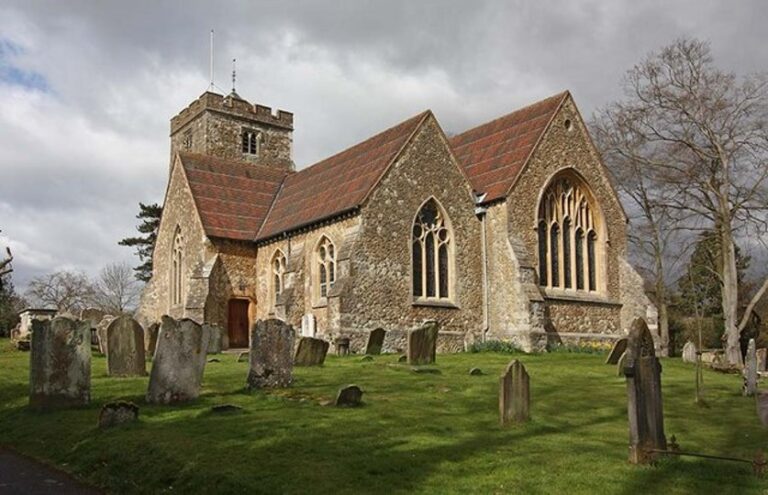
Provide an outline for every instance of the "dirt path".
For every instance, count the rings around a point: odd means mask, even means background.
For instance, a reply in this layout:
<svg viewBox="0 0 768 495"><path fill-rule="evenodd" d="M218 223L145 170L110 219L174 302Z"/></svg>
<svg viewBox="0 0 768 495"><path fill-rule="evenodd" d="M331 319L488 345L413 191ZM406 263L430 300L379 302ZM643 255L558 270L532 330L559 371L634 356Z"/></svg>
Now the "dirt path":
<svg viewBox="0 0 768 495"><path fill-rule="evenodd" d="M94 488L84 485L62 472L38 462L5 449L0 448L0 492L4 495L47 495L51 494L62 495L98 495L102 493Z"/></svg>

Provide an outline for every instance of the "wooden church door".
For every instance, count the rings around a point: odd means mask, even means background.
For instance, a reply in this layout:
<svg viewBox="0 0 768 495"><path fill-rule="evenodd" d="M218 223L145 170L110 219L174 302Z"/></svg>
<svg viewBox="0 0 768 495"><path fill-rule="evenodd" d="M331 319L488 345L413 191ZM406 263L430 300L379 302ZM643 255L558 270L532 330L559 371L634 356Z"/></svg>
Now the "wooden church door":
<svg viewBox="0 0 768 495"><path fill-rule="evenodd" d="M229 344L230 348L241 348L249 346L249 337L248 333L249 327L249 317L248 312L250 301L242 299L230 299L228 306L228 328Z"/></svg>

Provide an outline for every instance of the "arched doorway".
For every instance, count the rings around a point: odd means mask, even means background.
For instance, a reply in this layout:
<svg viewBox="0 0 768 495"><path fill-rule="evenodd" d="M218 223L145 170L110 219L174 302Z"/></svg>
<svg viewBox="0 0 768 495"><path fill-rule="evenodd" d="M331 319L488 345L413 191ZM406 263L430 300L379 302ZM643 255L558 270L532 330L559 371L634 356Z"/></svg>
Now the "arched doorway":
<svg viewBox="0 0 768 495"><path fill-rule="evenodd" d="M228 326L229 348L244 348L249 346L249 309L250 301L246 299L230 299L228 303Z"/></svg>

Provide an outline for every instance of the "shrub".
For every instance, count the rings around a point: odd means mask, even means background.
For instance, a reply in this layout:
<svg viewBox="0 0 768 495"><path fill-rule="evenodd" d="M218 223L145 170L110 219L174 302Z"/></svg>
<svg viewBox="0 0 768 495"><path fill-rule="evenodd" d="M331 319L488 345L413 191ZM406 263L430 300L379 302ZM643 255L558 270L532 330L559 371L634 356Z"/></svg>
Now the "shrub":
<svg viewBox="0 0 768 495"><path fill-rule="evenodd" d="M510 342L494 340L484 342L480 342L472 344L469 349L469 353L491 352L504 353L508 354L523 353L521 349L514 344Z"/></svg>
<svg viewBox="0 0 768 495"><path fill-rule="evenodd" d="M577 344L556 344L548 347L548 352L563 353L602 354L608 352L612 348L613 344L612 342L602 341L587 341L585 342L581 342Z"/></svg>

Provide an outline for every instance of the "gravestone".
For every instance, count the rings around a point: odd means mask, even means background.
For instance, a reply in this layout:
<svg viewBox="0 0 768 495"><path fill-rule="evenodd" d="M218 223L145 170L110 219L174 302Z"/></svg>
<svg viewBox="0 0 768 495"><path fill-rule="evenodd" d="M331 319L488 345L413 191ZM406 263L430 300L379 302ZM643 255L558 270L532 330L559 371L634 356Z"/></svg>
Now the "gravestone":
<svg viewBox="0 0 768 495"><path fill-rule="evenodd" d="M758 372L763 372L768 371L768 349L764 348L756 349L757 369Z"/></svg>
<svg viewBox="0 0 768 495"><path fill-rule="evenodd" d="M32 409L47 410L62 407L78 406L88 404L90 400L91 366L90 326L88 322L78 321L62 317L57 317L52 320L31 320L30 389L29 404Z"/></svg>
<svg viewBox="0 0 768 495"><path fill-rule="evenodd" d="M124 315L114 319L107 328L107 367L109 376L146 376L144 338L144 330L138 322L128 315Z"/></svg>
<svg viewBox="0 0 768 495"><path fill-rule="evenodd" d="M323 364L330 344L325 340L309 337L302 337L299 341L298 347L296 351L294 362L294 366L317 366Z"/></svg>
<svg viewBox="0 0 768 495"><path fill-rule="evenodd" d="M743 374L744 374L744 385L743 392L745 396L754 396L757 391L757 379L758 381L757 367L756 344L753 337L749 341L747 351L745 358L745 362Z"/></svg>
<svg viewBox="0 0 768 495"><path fill-rule="evenodd" d="M687 341L682 350L682 358L683 362L690 363L696 363L696 356L697 350L695 345L692 341Z"/></svg>
<svg viewBox="0 0 768 495"><path fill-rule="evenodd" d="M377 328L369 333L365 354L370 355L377 355L381 354L385 337L387 332L381 328Z"/></svg>
<svg viewBox="0 0 768 495"><path fill-rule="evenodd" d="M190 319L175 320L168 316L163 316L161 322L155 354L150 375L148 391L146 397L147 402L151 403L168 404L192 400L198 398L206 361L207 347L210 341L210 337L207 333L207 329Z"/></svg>
<svg viewBox="0 0 768 495"><path fill-rule="evenodd" d="M361 400L364 392L356 385L349 385L340 389L339 390L335 401L335 405L341 407L356 407L361 405Z"/></svg>
<svg viewBox="0 0 768 495"><path fill-rule="evenodd" d="M315 317L312 313L308 313L303 315L301 323L301 337L315 337L316 333L316 321Z"/></svg>
<svg viewBox="0 0 768 495"><path fill-rule="evenodd" d="M768 392L760 392L757 397L756 403L757 407L757 412L763 426L768 428Z"/></svg>
<svg viewBox="0 0 768 495"><path fill-rule="evenodd" d="M107 328L114 318L113 316L107 315L101 320L97 326L97 335L100 353L106 355L108 342L107 335Z"/></svg>
<svg viewBox="0 0 768 495"><path fill-rule="evenodd" d="M621 356L618 361L616 367L617 365L617 376L622 377L624 376L624 367L626 362L627 356L626 350Z"/></svg>
<svg viewBox="0 0 768 495"><path fill-rule="evenodd" d="M269 319L256 321L251 329L250 367L247 379L247 388L252 389L270 387L288 387L292 381L294 336L295 332L292 326L279 319Z"/></svg>
<svg viewBox="0 0 768 495"><path fill-rule="evenodd" d="M350 349L350 339L345 337L340 337L335 340L335 344L338 356L345 356L349 355Z"/></svg>
<svg viewBox="0 0 768 495"><path fill-rule="evenodd" d="M146 354L151 357L154 357L155 351L157 346L157 342L160 325L159 323L153 323L145 329L145 346Z"/></svg>
<svg viewBox="0 0 768 495"><path fill-rule="evenodd" d="M124 401L116 401L105 404L101 409L98 421L98 428L108 428L122 424L137 421L139 414L139 408L135 403Z"/></svg>
<svg viewBox="0 0 768 495"><path fill-rule="evenodd" d="M512 423L520 423L525 422L529 419L530 403L529 376L522 363L517 360L513 360L507 366L499 381L499 402L500 422L502 426Z"/></svg>
<svg viewBox="0 0 768 495"><path fill-rule="evenodd" d="M618 362L622 354L626 351L627 345L627 338L621 338L615 342L604 364L616 365Z"/></svg>
<svg viewBox="0 0 768 495"><path fill-rule="evenodd" d="M666 449L666 440L664 432L661 381L661 365L655 354L653 339L645 321L640 318L633 320L628 340L627 353L624 369L627 385L628 411L630 444L629 451L629 461L636 464L653 462L657 456L653 449Z"/></svg>
<svg viewBox="0 0 768 495"><path fill-rule="evenodd" d="M438 323L434 321L428 321L421 328L409 331L407 338L407 357L409 365L415 365L430 364L435 363L436 347L439 329Z"/></svg>
<svg viewBox="0 0 768 495"><path fill-rule="evenodd" d="M222 334L221 329L218 325L203 324L208 328L208 332L210 336L210 340L208 348L208 354L218 354L222 352L221 337Z"/></svg>

